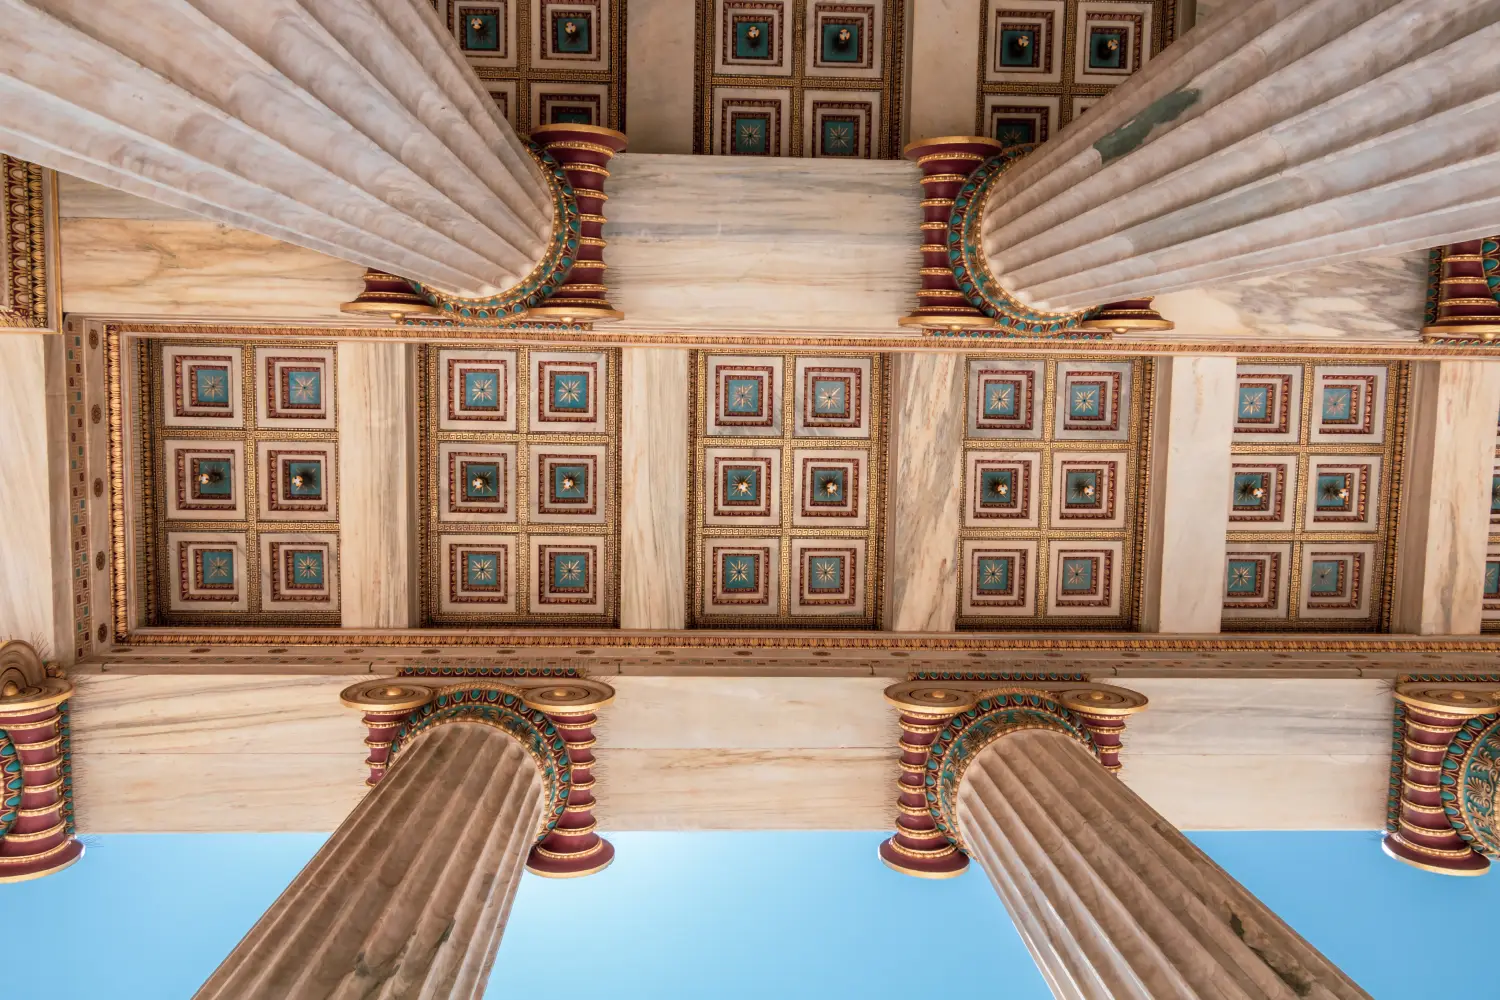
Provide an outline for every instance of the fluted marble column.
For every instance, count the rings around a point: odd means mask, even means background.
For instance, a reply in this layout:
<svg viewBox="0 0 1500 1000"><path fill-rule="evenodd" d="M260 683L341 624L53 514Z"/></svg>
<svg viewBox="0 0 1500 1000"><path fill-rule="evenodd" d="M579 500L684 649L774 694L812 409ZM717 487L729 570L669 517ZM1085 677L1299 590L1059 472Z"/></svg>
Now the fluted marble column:
<svg viewBox="0 0 1500 1000"><path fill-rule="evenodd" d="M1003 735L973 756L959 786L956 817L969 854L988 874L1055 996L1063 1000L1298 1000L1371 1000L1358 986L1099 763L1077 740L1061 732L1026 728Z"/></svg>
<svg viewBox="0 0 1500 1000"><path fill-rule="evenodd" d="M1261 0L1227 13L1166 49L1071 128L1012 166L990 189L982 234L989 267L1003 289L1032 307L1065 310L1366 255L1422 248L1480 236L1500 228L1500 101L1500 6L1471 0Z"/></svg>
<svg viewBox="0 0 1500 1000"><path fill-rule="evenodd" d="M462 294L488 295L519 283L544 255L554 221L548 185L525 148L491 102L429 0L139 0L125 5L86 0L0 0L0 151L253 231Z"/></svg>
<svg viewBox="0 0 1500 1000"><path fill-rule="evenodd" d="M529 852L542 819L544 788L538 768L519 741L497 727L475 722L450 722L421 733L401 752L387 776L373 789L196 994L199 1000L322 1000L326 998L480 998Z"/></svg>

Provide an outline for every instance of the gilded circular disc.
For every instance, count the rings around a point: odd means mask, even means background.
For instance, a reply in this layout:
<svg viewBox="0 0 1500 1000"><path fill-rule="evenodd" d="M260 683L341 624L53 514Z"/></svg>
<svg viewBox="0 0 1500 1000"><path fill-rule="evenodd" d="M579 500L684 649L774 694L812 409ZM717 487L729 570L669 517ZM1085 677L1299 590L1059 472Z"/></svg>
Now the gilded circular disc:
<svg viewBox="0 0 1500 1000"><path fill-rule="evenodd" d="M1106 685L1091 685L1087 687L1069 689L1059 692L1058 699L1066 708L1085 714L1112 716L1127 716L1143 710L1149 703L1147 697L1132 690Z"/></svg>
<svg viewBox="0 0 1500 1000"><path fill-rule="evenodd" d="M608 684L581 678L565 678L552 683L523 689L522 696L527 705L549 715L579 715L592 713L610 703L615 696L615 691Z"/></svg>
<svg viewBox="0 0 1500 1000"><path fill-rule="evenodd" d="M74 691L74 684L62 678L45 677L22 688L12 682L0 689L0 715L13 716L54 707L67 700Z"/></svg>
<svg viewBox="0 0 1500 1000"><path fill-rule="evenodd" d="M977 702L977 696L972 692L945 686L939 682L923 681L906 681L885 688L884 695L887 701L904 713L917 716L946 717L958 714L972 708Z"/></svg>
<svg viewBox="0 0 1500 1000"><path fill-rule="evenodd" d="M427 704L433 697L432 688L401 678L367 680L344 689L340 695L341 702L346 707L366 712L395 712L414 709Z"/></svg>
<svg viewBox="0 0 1500 1000"><path fill-rule="evenodd" d="M1450 715L1473 717L1500 711L1500 688L1463 687L1434 683L1417 682L1397 685L1395 693L1398 700L1413 707Z"/></svg>

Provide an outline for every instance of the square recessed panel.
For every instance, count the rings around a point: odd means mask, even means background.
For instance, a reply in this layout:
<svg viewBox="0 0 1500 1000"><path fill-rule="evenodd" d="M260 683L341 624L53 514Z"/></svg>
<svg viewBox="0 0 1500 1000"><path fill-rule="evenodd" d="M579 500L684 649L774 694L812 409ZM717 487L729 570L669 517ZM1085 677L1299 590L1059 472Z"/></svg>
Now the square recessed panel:
<svg viewBox="0 0 1500 1000"><path fill-rule="evenodd" d="M335 612L339 610L338 535L333 534L289 533L265 533L260 536L261 606L264 611L296 611Z"/></svg>
<svg viewBox="0 0 1500 1000"><path fill-rule="evenodd" d="M868 438L870 434L870 414L871 361L867 358L818 358L798 357L795 365L794 410L796 415L794 435L800 437Z"/></svg>
<svg viewBox="0 0 1500 1000"><path fill-rule="evenodd" d="M516 351L506 351L442 349L438 351L438 368L443 387L438 426L443 430L475 430L513 433L518 428L516 398Z"/></svg>
<svg viewBox="0 0 1500 1000"><path fill-rule="evenodd" d="M708 387L711 394L706 430L707 436L781 437L782 359L777 357L710 355L706 360Z"/></svg>
<svg viewBox="0 0 1500 1000"><path fill-rule="evenodd" d="M990 83L1027 84L1056 84L1061 81L1066 23L1065 3L1060 0L988 0L988 52L985 59L985 80Z"/></svg>
<svg viewBox="0 0 1500 1000"><path fill-rule="evenodd" d="M264 520L308 520L333 521L338 519L337 467L336 446L333 442L262 442L257 442L257 465L261 505L259 515Z"/></svg>
<svg viewBox="0 0 1500 1000"><path fill-rule="evenodd" d="M879 80L882 74L881 53L884 11L882 6L872 3L833 2L829 0L812 0L807 4L806 73L810 76L830 76Z"/></svg>
<svg viewBox="0 0 1500 1000"><path fill-rule="evenodd" d="M525 0L456 0L452 7L452 27L460 48L471 63L477 66L489 66L501 68L514 68L517 64L517 47L515 43L515 22L516 6Z"/></svg>
<svg viewBox="0 0 1500 1000"><path fill-rule="evenodd" d="M1288 613L1288 580L1291 558L1291 544L1265 543L1247 543L1228 545L1223 600L1224 618L1286 618Z"/></svg>
<svg viewBox="0 0 1500 1000"><path fill-rule="evenodd" d="M1500 620L1500 545L1491 544L1487 550L1483 581L1482 616L1484 620Z"/></svg>
<svg viewBox="0 0 1500 1000"><path fill-rule="evenodd" d="M704 516L704 524L712 526L745 525L778 526L781 515L780 475L781 455L780 448L737 449L723 448L707 448L704 453L705 470L709 477L708 488L710 493Z"/></svg>
<svg viewBox="0 0 1500 1000"><path fill-rule="evenodd" d="M311 351L284 347L259 347L254 350L259 386L256 403L256 417L258 427L301 430L327 430L335 427L334 380L334 350L328 349Z"/></svg>
<svg viewBox="0 0 1500 1000"><path fill-rule="evenodd" d="M866 542L862 539L821 539L794 539L791 544L793 586L789 610L792 616L863 616L865 612L864 581L866 570Z"/></svg>
<svg viewBox="0 0 1500 1000"><path fill-rule="evenodd" d="M445 613L513 613L516 609L517 537L508 535L472 535L452 534L439 536L438 544L445 576L439 598L440 609Z"/></svg>
<svg viewBox="0 0 1500 1000"><path fill-rule="evenodd" d="M439 517L443 521L509 523L516 521L516 446L512 444L488 444L461 442L444 442L439 445L440 480Z"/></svg>
<svg viewBox="0 0 1500 1000"><path fill-rule="evenodd" d="M603 395L609 375L607 357L603 352L548 352L532 351L531 356L531 384L534 400L530 431L537 433L575 432L580 433L603 433L605 429L605 409Z"/></svg>
<svg viewBox="0 0 1500 1000"><path fill-rule="evenodd" d="M530 0L532 16L531 63L533 69L604 71L609 69L609 35L610 0Z"/></svg>
<svg viewBox="0 0 1500 1000"><path fill-rule="evenodd" d="M243 426L241 370L241 351L236 348L215 348L174 345L166 345L161 348L164 409L163 424L169 427L239 427Z"/></svg>
<svg viewBox="0 0 1500 1000"><path fill-rule="evenodd" d="M1054 616L1118 616L1121 612L1121 585L1123 542L1116 541L1094 542L1068 541L1053 539L1051 543L1047 605L1047 614Z"/></svg>
<svg viewBox="0 0 1500 1000"><path fill-rule="evenodd" d="M605 540L601 537L532 535L529 540L531 581L531 612L539 614L601 614L604 610L604 593L606 585Z"/></svg>
<svg viewBox="0 0 1500 1000"><path fill-rule="evenodd" d="M1007 146L1046 142L1058 130L1060 99L1056 97L1006 95L985 95L982 119L985 123L985 134Z"/></svg>
<svg viewBox="0 0 1500 1000"><path fill-rule="evenodd" d="M1496 464L1492 472L1490 498L1490 525L1500 525L1500 464Z"/></svg>
<svg viewBox="0 0 1500 1000"><path fill-rule="evenodd" d="M880 126L880 92L808 90L804 93L803 130L803 155L813 157L858 158L870 159L876 155L876 135Z"/></svg>
<svg viewBox="0 0 1500 1000"><path fill-rule="evenodd" d="M483 86L500 114L512 127L516 128L516 116L518 105L517 80L481 80Z"/></svg>
<svg viewBox="0 0 1500 1000"><path fill-rule="evenodd" d="M967 540L962 543L962 587L960 599L960 614L964 616L1032 616L1035 610L1036 566L1037 543L1033 541L987 540Z"/></svg>
<svg viewBox="0 0 1500 1000"><path fill-rule="evenodd" d="M1299 602L1299 618L1368 618L1371 613L1371 574L1374 558L1374 546L1369 544L1331 543L1326 545L1309 542L1303 545Z"/></svg>
<svg viewBox="0 0 1500 1000"><path fill-rule="evenodd" d="M966 455L966 481L968 494L965 512L965 525L969 527L1034 528L1038 526L1037 500L1039 455L1034 453L1011 453L970 451Z"/></svg>
<svg viewBox="0 0 1500 1000"><path fill-rule="evenodd" d="M1299 365L1261 365L1243 363L1237 366L1235 441L1239 443L1297 443L1300 433L1303 368Z"/></svg>
<svg viewBox="0 0 1500 1000"><path fill-rule="evenodd" d="M863 528L868 524L867 497L870 486L867 468L868 454L862 450L830 450L796 449L792 456L793 468L796 479L796 506L791 520L794 526L828 528L848 527Z"/></svg>
<svg viewBox="0 0 1500 1000"><path fill-rule="evenodd" d="M609 85L569 82L533 81L530 85L531 119L534 124L581 124L599 126L605 126L609 100Z"/></svg>
<svg viewBox="0 0 1500 1000"><path fill-rule="evenodd" d="M1054 437L1060 440L1079 440L1086 439L1123 441L1128 439L1132 367L1130 363L1103 363L1064 361L1056 365Z"/></svg>
<svg viewBox="0 0 1500 1000"><path fill-rule="evenodd" d="M986 359L969 361L967 430L969 437L1039 439L1042 435L1040 398L1044 385L1045 361L1023 361L1013 362Z"/></svg>
<svg viewBox="0 0 1500 1000"><path fill-rule="evenodd" d="M702 553L703 613L708 616L727 615L773 616L779 612L779 566L781 542L779 538L763 538L731 539L712 538L704 540Z"/></svg>
<svg viewBox="0 0 1500 1000"><path fill-rule="evenodd" d="M169 519L204 520L243 520L245 515L243 443L238 441L184 440L166 440L164 448L171 487L166 514Z"/></svg>
<svg viewBox="0 0 1500 1000"><path fill-rule="evenodd" d="M1311 431L1309 437L1312 442L1378 444L1384 441L1386 380L1389 370L1384 366L1318 366L1314 371L1314 387Z"/></svg>
<svg viewBox="0 0 1500 1000"><path fill-rule="evenodd" d="M1308 459L1308 482L1304 528L1310 531L1374 531L1377 525L1381 464L1380 456L1351 456L1323 457L1313 456Z"/></svg>
<svg viewBox="0 0 1500 1000"><path fill-rule="evenodd" d="M787 89L718 87L713 91L712 150L717 155L731 155L777 157L789 154L791 91Z"/></svg>
<svg viewBox="0 0 1500 1000"><path fill-rule="evenodd" d="M791 76L792 50L787 30L791 23L791 4L785 0L716 0L714 7L715 25L714 70L717 74Z"/></svg>
<svg viewBox="0 0 1500 1000"><path fill-rule="evenodd" d="M531 448L530 491L532 496L531 521L539 523L603 524L605 520L603 497L608 496L607 477L607 450L604 446L579 447L533 444Z"/></svg>
<svg viewBox="0 0 1500 1000"><path fill-rule="evenodd" d="M170 532L167 536L167 552L172 580L169 602L172 611L245 611L248 605L245 577L248 568L244 533Z"/></svg>
<svg viewBox="0 0 1500 1000"><path fill-rule="evenodd" d="M1074 58L1074 81L1079 84L1108 85L1118 84L1137 71L1149 61L1154 30L1154 4L1149 2L1131 3L1114 0L1081 0L1075 14L1077 35Z"/></svg>
<svg viewBox="0 0 1500 1000"><path fill-rule="evenodd" d="M1229 530L1291 530L1293 525L1298 461L1295 455L1267 456L1236 455L1232 463L1229 505Z"/></svg>
<svg viewBox="0 0 1500 1000"><path fill-rule="evenodd" d="M1053 455L1051 494L1051 522L1053 527L1079 529L1124 528L1124 496L1129 487L1125 466L1126 456L1121 453L1090 453L1058 452Z"/></svg>

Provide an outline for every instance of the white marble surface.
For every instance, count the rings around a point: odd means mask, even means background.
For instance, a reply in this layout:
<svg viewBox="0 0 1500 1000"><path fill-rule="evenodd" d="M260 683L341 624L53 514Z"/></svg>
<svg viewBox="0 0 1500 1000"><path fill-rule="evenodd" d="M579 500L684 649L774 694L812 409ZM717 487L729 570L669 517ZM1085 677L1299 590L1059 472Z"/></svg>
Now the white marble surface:
<svg viewBox="0 0 1500 1000"><path fill-rule="evenodd" d="M638 153L692 154L693 150L696 0L652 0L626 7L627 76L625 106L628 110L629 149Z"/></svg>
<svg viewBox="0 0 1500 1000"><path fill-rule="evenodd" d="M1496 464L1495 414L1500 412L1500 362L1460 361L1427 361L1414 363L1398 548L1393 631L1427 634L1478 634L1483 612L1483 589L1491 512L1491 477Z"/></svg>
<svg viewBox="0 0 1500 1000"><path fill-rule="evenodd" d="M976 28L981 19L981 6L988 0L922 0L919 13L909 14L911 38L908 56L907 141L933 137L973 135L976 128L976 101L974 68L980 64L980 35Z"/></svg>
<svg viewBox="0 0 1500 1000"><path fill-rule="evenodd" d="M897 631L952 631L955 627L959 571L958 541L962 507L962 475L966 365L964 355L956 353L895 354L891 395L891 432L888 483L889 527L886 551L887 601L885 628Z"/></svg>
<svg viewBox="0 0 1500 1000"><path fill-rule="evenodd" d="M621 386L621 533L620 612L622 629L681 629L685 622L688 449L688 369L690 352L685 350L636 348L623 350Z"/></svg>
<svg viewBox="0 0 1500 1000"><path fill-rule="evenodd" d="M1219 631L1222 614L1228 518L1227 494L1231 480L1231 451L1236 395L1236 359L1219 356L1175 356L1158 359L1149 518L1143 584L1146 589L1145 630L1158 632L1211 633Z"/></svg>
<svg viewBox="0 0 1500 1000"><path fill-rule="evenodd" d="M1162 315L1176 323L1176 331L1148 335L1151 340L1265 339L1336 346L1343 342L1417 343L1420 339L1427 283L1427 251L1419 251L1395 256L1373 256L1360 261L1319 266L1280 274L1157 296L1154 305Z"/></svg>
<svg viewBox="0 0 1500 1000"><path fill-rule="evenodd" d="M344 628L403 628L417 625L415 530L415 429L411 346L399 343L340 341L337 347L337 387L341 621Z"/></svg>
<svg viewBox="0 0 1500 1000"><path fill-rule="evenodd" d="M29 641L44 657L69 663L73 660L71 574L69 562L66 404L65 400L64 345L58 335L20 333L0 336L0 641L13 638Z"/></svg>

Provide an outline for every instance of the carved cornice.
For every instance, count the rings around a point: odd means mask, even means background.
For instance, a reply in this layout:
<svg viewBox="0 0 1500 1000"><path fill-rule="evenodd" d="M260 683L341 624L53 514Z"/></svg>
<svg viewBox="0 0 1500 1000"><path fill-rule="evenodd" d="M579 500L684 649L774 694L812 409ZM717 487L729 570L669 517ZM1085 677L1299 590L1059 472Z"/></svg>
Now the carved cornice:
<svg viewBox="0 0 1500 1000"><path fill-rule="evenodd" d="M43 168L9 156L0 156L0 234L0 328L54 332L59 329L60 313L56 237L57 215L54 173Z"/></svg>

